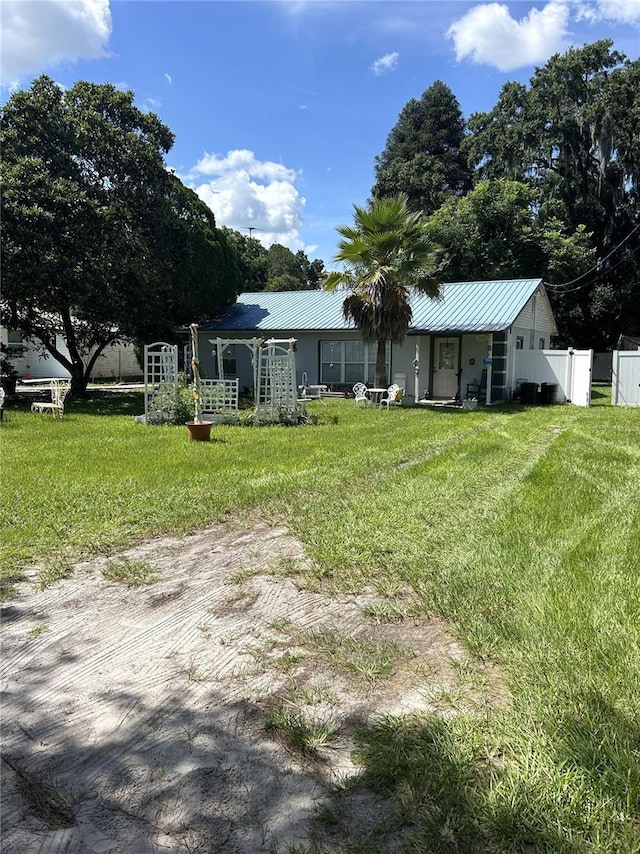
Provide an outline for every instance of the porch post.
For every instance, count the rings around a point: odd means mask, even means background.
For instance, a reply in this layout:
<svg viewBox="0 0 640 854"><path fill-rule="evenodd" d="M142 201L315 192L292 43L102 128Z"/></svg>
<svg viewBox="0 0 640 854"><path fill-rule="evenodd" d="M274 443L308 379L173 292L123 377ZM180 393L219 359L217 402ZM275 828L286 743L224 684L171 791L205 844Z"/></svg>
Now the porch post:
<svg viewBox="0 0 640 854"><path fill-rule="evenodd" d="M492 366L493 342L493 333L489 333L489 342L487 348L487 374L486 397L485 405L491 405Z"/></svg>
<svg viewBox="0 0 640 854"><path fill-rule="evenodd" d="M415 354L415 358L413 363L414 371L414 398L416 404L419 399L419 366L420 344L420 336L416 336Z"/></svg>

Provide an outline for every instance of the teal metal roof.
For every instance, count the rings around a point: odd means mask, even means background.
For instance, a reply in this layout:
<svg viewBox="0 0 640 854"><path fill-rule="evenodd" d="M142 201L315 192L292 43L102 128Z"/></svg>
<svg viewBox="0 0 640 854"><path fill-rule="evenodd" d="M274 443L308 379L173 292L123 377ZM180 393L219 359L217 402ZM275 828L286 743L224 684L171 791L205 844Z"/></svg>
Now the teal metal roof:
<svg viewBox="0 0 640 854"><path fill-rule="evenodd" d="M409 330L410 334L445 332L453 333L490 332L502 331L511 325L537 288L542 285L542 278L449 283L441 285L441 297L437 301L417 292L413 293L411 300L413 319ZM353 327L342 316L342 307L346 294L344 290L332 291L314 290L310 291L265 292L249 292L240 294L236 303L217 319L199 326L200 331L280 333L287 332L345 330Z"/></svg>
<svg viewBox="0 0 640 854"><path fill-rule="evenodd" d="M449 283L441 285L441 300L435 301L424 295L415 293L412 298L413 318L410 331L415 333L424 332L497 332L508 328L515 320L537 288L542 285L542 278Z"/></svg>

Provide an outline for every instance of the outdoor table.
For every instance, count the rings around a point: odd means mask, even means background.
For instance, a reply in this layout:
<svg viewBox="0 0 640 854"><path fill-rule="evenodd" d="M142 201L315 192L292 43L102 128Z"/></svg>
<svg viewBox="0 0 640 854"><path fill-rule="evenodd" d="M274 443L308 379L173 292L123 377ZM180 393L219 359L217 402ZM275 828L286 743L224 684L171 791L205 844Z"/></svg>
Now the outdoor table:
<svg viewBox="0 0 640 854"><path fill-rule="evenodd" d="M309 385L308 388L310 390L315 390L316 394L311 396L321 398L322 392L326 392L327 388L327 384L319 384L317 385Z"/></svg>
<svg viewBox="0 0 640 854"><path fill-rule="evenodd" d="M373 387L367 389L369 396L370 394L371 405L379 405L380 399L382 394L387 392L387 388L381 388Z"/></svg>

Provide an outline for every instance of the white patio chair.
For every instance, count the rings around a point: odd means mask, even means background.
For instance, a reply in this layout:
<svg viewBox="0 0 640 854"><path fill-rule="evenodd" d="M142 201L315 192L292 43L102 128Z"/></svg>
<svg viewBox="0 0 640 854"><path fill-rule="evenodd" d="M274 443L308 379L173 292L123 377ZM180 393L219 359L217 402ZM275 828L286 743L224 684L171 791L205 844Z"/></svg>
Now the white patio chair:
<svg viewBox="0 0 640 854"><path fill-rule="evenodd" d="M365 407L369 401L368 390L366 386L363 382L358 382L353 386L354 398L354 405L357 409L359 402L364 402Z"/></svg>
<svg viewBox="0 0 640 854"><path fill-rule="evenodd" d="M65 399L70 390L70 384L64 381L54 380L51 384L51 402L40 402L34 401L31 406L31 411L38 412L49 412L55 417L64 417L64 405Z"/></svg>
<svg viewBox="0 0 640 854"><path fill-rule="evenodd" d="M400 405L401 403L403 391L397 384L391 384L388 389L386 395L382 397L379 405L381 409L384 405L389 410L390 405Z"/></svg>

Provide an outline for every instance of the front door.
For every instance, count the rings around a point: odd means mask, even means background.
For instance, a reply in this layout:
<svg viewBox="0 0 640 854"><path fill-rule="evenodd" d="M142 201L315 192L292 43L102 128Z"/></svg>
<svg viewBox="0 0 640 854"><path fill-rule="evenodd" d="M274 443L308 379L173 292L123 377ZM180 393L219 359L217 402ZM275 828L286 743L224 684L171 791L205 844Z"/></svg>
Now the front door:
<svg viewBox="0 0 640 854"><path fill-rule="evenodd" d="M432 397L437 398L450 399L455 398L458 390L458 338L434 338L434 360Z"/></svg>

